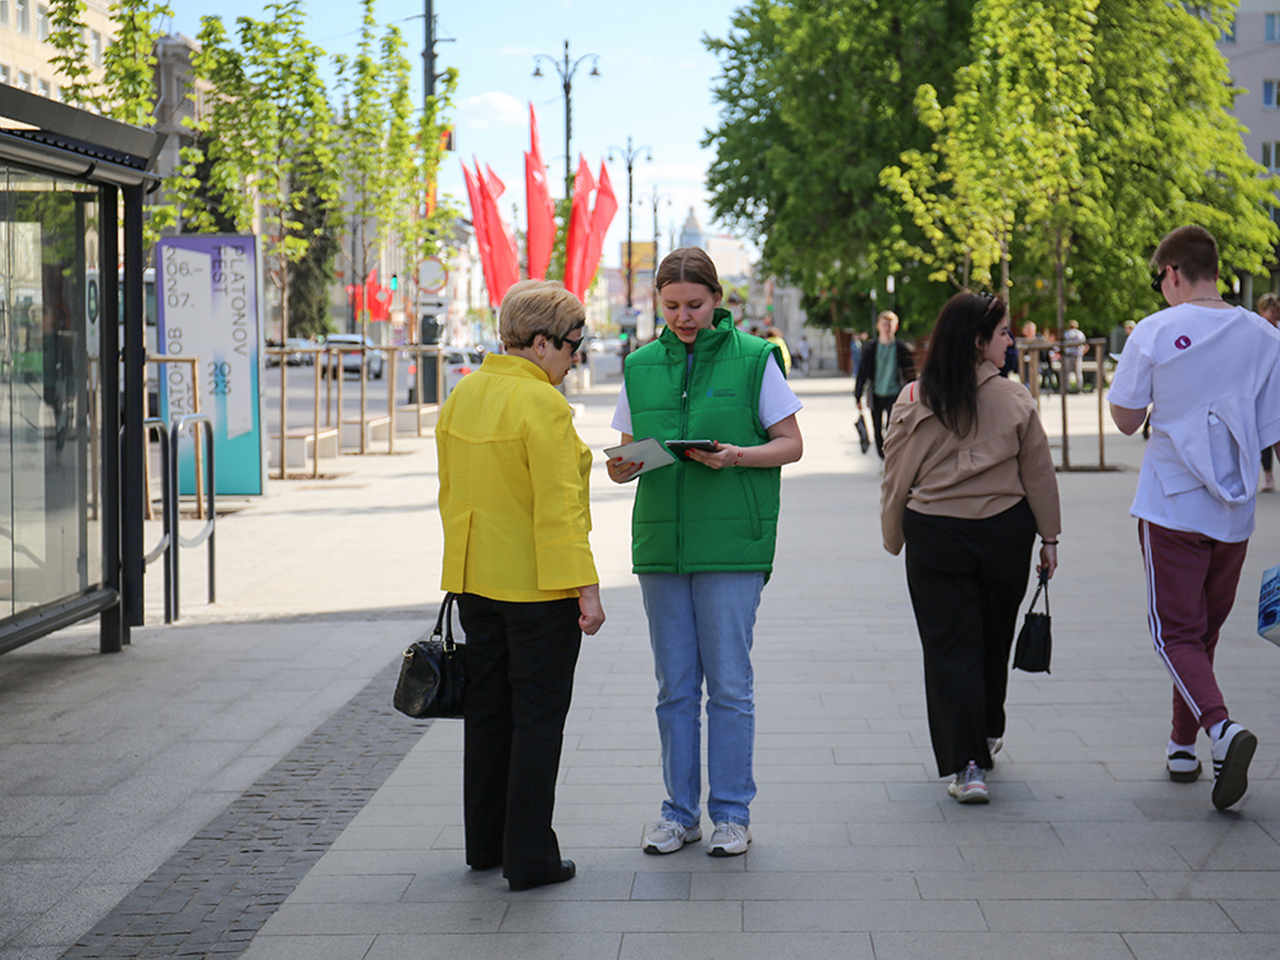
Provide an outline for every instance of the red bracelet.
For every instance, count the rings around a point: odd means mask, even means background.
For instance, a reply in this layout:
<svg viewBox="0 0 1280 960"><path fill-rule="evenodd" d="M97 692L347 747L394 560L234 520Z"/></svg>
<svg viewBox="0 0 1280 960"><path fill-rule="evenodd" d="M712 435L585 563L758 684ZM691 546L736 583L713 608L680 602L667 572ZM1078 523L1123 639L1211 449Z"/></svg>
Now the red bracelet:
<svg viewBox="0 0 1280 960"><path fill-rule="evenodd" d="M733 466L737 467L741 466L741 462L744 454L744 449L739 446L735 459Z"/></svg>

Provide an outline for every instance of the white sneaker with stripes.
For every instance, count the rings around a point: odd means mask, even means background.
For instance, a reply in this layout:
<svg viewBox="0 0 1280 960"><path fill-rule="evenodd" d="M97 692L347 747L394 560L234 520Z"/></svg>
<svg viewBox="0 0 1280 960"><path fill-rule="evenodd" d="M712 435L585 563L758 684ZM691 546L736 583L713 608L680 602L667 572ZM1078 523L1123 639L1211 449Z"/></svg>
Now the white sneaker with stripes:
<svg viewBox="0 0 1280 960"><path fill-rule="evenodd" d="M1223 722L1218 736L1212 743L1214 778L1212 801L1217 810L1226 810L1243 798L1248 786L1248 768L1258 745L1257 736L1237 723L1228 720Z"/></svg>

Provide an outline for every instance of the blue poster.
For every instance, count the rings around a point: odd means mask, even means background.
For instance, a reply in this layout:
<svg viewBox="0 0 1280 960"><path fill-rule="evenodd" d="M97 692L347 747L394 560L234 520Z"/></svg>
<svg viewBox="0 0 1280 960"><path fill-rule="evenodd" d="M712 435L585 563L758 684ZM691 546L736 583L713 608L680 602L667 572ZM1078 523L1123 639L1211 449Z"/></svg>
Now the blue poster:
<svg viewBox="0 0 1280 960"><path fill-rule="evenodd" d="M259 379L262 329L260 314L260 273L255 236L202 235L165 237L158 242L156 267L158 315L157 352L161 356L197 358L196 375L193 383L190 363L165 363L158 373L161 415L168 423L175 417L198 410L213 420L216 469L215 490L220 495L255 495L263 493L265 470ZM184 436L180 456L179 489L184 496L195 492L193 448L189 434Z"/></svg>

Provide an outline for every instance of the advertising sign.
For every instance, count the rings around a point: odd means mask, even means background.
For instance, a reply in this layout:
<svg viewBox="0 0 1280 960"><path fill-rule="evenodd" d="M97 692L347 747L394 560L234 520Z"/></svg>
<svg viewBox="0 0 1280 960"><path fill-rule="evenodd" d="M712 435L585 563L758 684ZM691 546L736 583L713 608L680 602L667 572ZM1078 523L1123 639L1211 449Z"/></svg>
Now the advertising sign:
<svg viewBox="0 0 1280 960"><path fill-rule="evenodd" d="M632 273L649 272L655 271L656 251L656 243L652 241L635 241L631 246L634 258L631 262ZM620 248L622 268L625 272L628 261L628 246L625 241L620 244Z"/></svg>
<svg viewBox="0 0 1280 960"><path fill-rule="evenodd" d="M191 381L190 364L166 364L160 379L161 416L166 420L195 411L195 389L199 389L199 412L209 415L214 425L217 495L254 495L263 493L265 468L259 382L261 338L258 253L254 236L207 235L164 237L157 244L158 322L157 349L161 355L198 357L196 384ZM194 493L194 459L191 455L191 438L184 439L179 486L182 494Z"/></svg>

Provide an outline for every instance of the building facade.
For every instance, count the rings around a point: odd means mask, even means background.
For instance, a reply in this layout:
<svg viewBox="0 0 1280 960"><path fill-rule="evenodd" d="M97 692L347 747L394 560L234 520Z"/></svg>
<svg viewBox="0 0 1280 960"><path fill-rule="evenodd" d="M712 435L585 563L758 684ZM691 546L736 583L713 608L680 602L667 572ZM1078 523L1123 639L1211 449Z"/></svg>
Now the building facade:
<svg viewBox="0 0 1280 960"><path fill-rule="evenodd" d="M50 99L64 100L62 89L63 78L57 74L48 60L55 51L46 42L51 28L48 4L36 0L0 0L0 83L5 83ZM114 25L110 18L108 0L86 0L84 23L85 39L92 72L91 79L97 81L102 78L103 55L114 34Z"/></svg>

